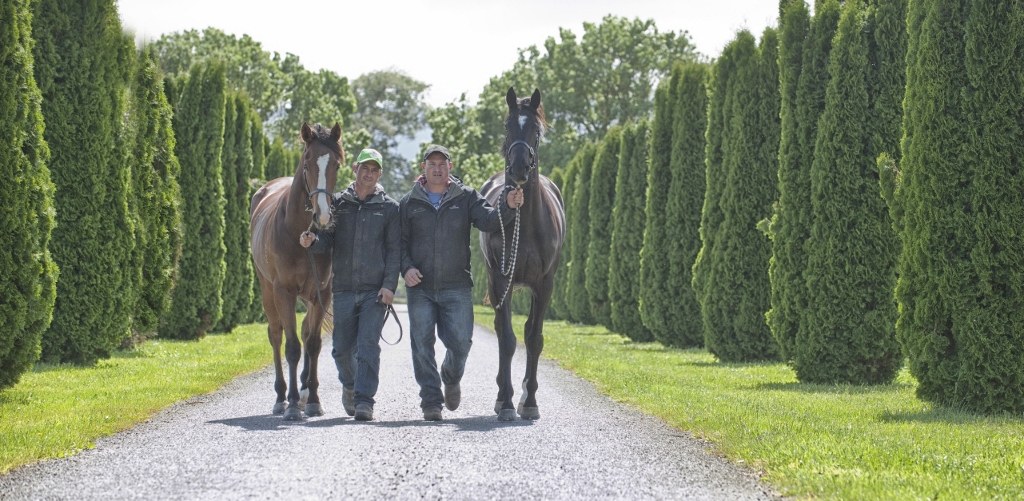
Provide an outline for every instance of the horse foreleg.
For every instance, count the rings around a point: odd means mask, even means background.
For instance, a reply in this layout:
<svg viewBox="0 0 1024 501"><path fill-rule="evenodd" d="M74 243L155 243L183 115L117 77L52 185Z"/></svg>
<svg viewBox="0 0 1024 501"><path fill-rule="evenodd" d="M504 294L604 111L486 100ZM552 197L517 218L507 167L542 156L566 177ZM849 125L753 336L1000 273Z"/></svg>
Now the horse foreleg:
<svg viewBox="0 0 1024 501"><path fill-rule="evenodd" d="M516 415L515 408L512 403L513 391L511 380L511 362L516 349L516 338L512 329L510 301L506 301L501 307L495 310L494 328L498 338L499 348L499 368L496 380L498 387L497 399L495 405L495 411L498 415L499 420L506 421L514 419Z"/></svg>
<svg viewBox="0 0 1024 501"><path fill-rule="evenodd" d="M303 322L303 340L305 359L302 384L304 393L306 393L305 415L310 416L322 416L323 412L318 395L318 360L322 345L321 328L323 318L325 313L319 301L310 301L308 305L307 314ZM331 298L330 287L321 291L320 300L330 302Z"/></svg>
<svg viewBox="0 0 1024 501"><path fill-rule="evenodd" d="M516 410L523 419L538 419L540 415L536 397L538 386L537 374L539 357L543 349L543 327L545 315L550 303L553 281L551 275L548 275L539 289L533 291L533 297L529 316L525 326L524 341L527 351L527 361L523 384L523 395Z"/></svg>
<svg viewBox="0 0 1024 501"><path fill-rule="evenodd" d="M278 289L275 293L275 303L279 312L285 336L285 357L288 363L287 406L284 412L284 420L296 420L301 419L301 410L299 406L299 394L297 380L298 365L300 361L302 347L296 332L295 303L296 296L282 289Z"/></svg>
<svg viewBox="0 0 1024 501"><path fill-rule="evenodd" d="M285 409L285 395L287 387L284 378L281 355L282 333L283 329L275 302L273 288L267 286L261 279L262 304L268 320L268 339L271 346L275 373L274 387L276 394L276 398L272 412L276 415L284 413Z"/></svg>

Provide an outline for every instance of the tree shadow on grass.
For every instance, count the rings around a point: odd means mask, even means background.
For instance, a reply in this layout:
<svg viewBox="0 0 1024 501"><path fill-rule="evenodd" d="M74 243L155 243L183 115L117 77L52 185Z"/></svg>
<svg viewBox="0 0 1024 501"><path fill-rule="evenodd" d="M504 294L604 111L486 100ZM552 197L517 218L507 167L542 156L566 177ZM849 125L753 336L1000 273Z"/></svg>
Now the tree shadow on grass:
<svg viewBox="0 0 1024 501"><path fill-rule="evenodd" d="M961 424L1002 426L1006 425L1017 426L1024 424L1024 417L1012 415L1007 413L992 415L976 414L964 410L945 408L934 408L926 410L895 412L883 412L879 417L879 421L893 423L935 423L959 425Z"/></svg>
<svg viewBox="0 0 1024 501"><path fill-rule="evenodd" d="M860 385L838 384L833 385L791 382L766 382L755 385L754 389L758 390L781 391L815 394L860 395L864 394L891 393L904 391L913 386L905 383L894 383L879 385Z"/></svg>

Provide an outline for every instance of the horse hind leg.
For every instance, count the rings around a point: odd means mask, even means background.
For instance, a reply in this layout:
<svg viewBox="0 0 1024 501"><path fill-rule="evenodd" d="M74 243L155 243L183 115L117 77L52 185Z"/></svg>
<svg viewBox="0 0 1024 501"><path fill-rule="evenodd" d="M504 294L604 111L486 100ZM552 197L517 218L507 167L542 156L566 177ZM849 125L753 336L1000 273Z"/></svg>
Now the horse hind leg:
<svg viewBox="0 0 1024 501"><path fill-rule="evenodd" d="M276 394L276 399L272 411L273 415L280 415L284 413L286 408L285 397L287 386L284 379L281 354L282 334L283 329L278 312L275 306L273 292L270 288L263 286L261 281L262 300L264 311L268 320L268 340L272 350L272 354L275 371L275 378L274 387Z"/></svg>

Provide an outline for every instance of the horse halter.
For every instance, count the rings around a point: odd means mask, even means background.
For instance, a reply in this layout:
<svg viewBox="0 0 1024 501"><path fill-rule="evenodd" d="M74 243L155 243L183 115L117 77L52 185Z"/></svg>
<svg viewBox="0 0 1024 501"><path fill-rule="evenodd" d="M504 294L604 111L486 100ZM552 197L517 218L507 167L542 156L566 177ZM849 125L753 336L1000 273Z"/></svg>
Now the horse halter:
<svg viewBox="0 0 1024 501"><path fill-rule="evenodd" d="M529 167L531 171L537 167L537 157L535 149L528 143L524 140L516 140L511 143L505 153L506 169L511 166L510 165L509 157L514 147L521 145L526 147L528 151L530 160Z"/></svg>

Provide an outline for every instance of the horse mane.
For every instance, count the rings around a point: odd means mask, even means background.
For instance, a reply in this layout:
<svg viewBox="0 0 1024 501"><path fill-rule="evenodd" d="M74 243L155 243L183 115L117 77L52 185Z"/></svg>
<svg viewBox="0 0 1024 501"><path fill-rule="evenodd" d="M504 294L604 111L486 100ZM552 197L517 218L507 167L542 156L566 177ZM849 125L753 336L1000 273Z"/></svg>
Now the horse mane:
<svg viewBox="0 0 1024 501"><path fill-rule="evenodd" d="M324 126L318 123L310 126L311 131L316 141L328 148L334 153L340 157L345 156L340 142L340 138L337 142L331 140L331 129Z"/></svg>

